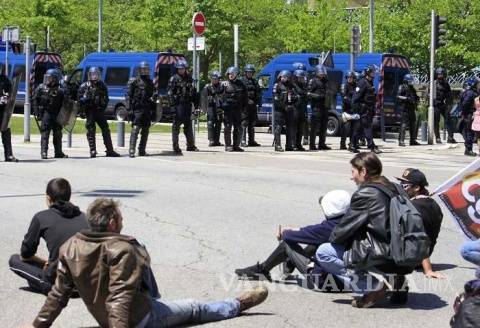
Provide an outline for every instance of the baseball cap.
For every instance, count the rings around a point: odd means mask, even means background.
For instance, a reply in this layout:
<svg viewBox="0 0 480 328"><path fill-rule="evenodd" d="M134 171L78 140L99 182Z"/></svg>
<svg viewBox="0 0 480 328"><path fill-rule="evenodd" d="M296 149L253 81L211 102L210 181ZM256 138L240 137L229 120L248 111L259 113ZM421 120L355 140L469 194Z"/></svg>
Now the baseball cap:
<svg viewBox="0 0 480 328"><path fill-rule="evenodd" d="M402 177L396 177L397 180L404 182L410 183L417 186L424 188L429 185L425 176L420 170L413 168L408 168L403 172Z"/></svg>

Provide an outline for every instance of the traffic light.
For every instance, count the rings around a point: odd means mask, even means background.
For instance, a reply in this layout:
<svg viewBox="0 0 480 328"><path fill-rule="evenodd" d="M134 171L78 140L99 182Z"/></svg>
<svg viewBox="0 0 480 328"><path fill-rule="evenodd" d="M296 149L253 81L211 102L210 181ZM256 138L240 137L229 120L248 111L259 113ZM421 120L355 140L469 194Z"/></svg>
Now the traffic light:
<svg viewBox="0 0 480 328"><path fill-rule="evenodd" d="M355 54L356 54L360 53L361 49L361 31L359 26L356 25L352 27L351 42L351 52Z"/></svg>
<svg viewBox="0 0 480 328"><path fill-rule="evenodd" d="M446 41L442 38L447 32L447 30L443 28L442 29L442 25L446 23L448 18L437 15L435 15L434 37L435 43L435 49L437 49L442 46L446 45Z"/></svg>

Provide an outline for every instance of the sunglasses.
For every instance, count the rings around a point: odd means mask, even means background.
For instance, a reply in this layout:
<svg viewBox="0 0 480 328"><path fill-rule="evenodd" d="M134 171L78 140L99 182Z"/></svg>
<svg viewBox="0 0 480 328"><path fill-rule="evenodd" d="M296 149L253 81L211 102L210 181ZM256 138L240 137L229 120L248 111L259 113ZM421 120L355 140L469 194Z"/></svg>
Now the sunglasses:
<svg viewBox="0 0 480 328"><path fill-rule="evenodd" d="M401 183L402 188L405 189L405 190L410 188L414 186L412 183Z"/></svg>

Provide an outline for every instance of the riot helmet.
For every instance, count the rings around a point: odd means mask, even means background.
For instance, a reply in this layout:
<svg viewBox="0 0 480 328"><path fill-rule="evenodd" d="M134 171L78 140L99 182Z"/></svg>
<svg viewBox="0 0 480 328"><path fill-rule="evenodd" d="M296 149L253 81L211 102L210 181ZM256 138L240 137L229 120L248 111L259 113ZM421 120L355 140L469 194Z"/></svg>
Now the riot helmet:
<svg viewBox="0 0 480 328"><path fill-rule="evenodd" d="M235 80L239 72L238 68L232 66L227 69L226 74L230 80Z"/></svg>
<svg viewBox="0 0 480 328"><path fill-rule="evenodd" d="M180 60L176 62L175 67L178 73L179 74L181 75L185 74L186 70L188 67L188 63L184 60Z"/></svg>
<svg viewBox="0 0 480 328"><path fill-rule="evenodd" d="M375 65L370 65L366 66L363 73L364 77L372 79L374 78L375 74L377 71L377 69Z"/></svg>
<svg viewBox="0 0 480 328"><path fill-rule="evenodd" d="M96 82L100 80L100 69L99 71L98 67L91 67L88 72L88 80L92 82Z"/></svg>
<svg viewBox="0 0 480 328"><path fill-rule="evenodd" d="M350 78L352 79L352 82L356 81L357 77L356 72L352 71L350 71L345 75L345 79L347 80L347 83Z"/></svg>
<svg viewBox="0 0 480 328"><path fill-rule="evenodd" d="M56 86L58 83L58 76L56 71L54 70L56 69L48 69L45 74L44 77L44 83L48 86Z"/></svg>
<svg viewBox="0 0 480 328"><path fill-rule="evenodd" d="M436 79L443 80L446 76L446 70L444 68L440 67L438 67L435 71L435 75Z"/></svg>
<svg viewBox="0 0 480 328"><path fill-rule="evenodd" d="M412 83L413 85L413 78L411 74L407 74L405 75L404 75L403 79L403 83L411 85Z"/></svg>
<svg viewBox="0 0 480 328"><path fill-rule="evenodd" d="M290 81L292 74L289 70L282 70L278 75L278 79L282 82L286 82Z"/></svg>
<svg viewBox="0 0 480 328"><path fill-rule="evenodd" d="M320 64L320 65L315 66L315 73L317 76L318 77L322 78L322 77L326 78L327 72L325 66Z"/></svg>
<svg viewBox="0 0 480 328"><path fill-rule="evenodd" d="M141 76L149 76L150 74L150 68L149 64L145 61L141 61L139 65L138 74Z"/></svg>
<svg viewBox="0 0 480 328"><path fill-rule="evenodd" d="M214 82L214 84L218 83L218 82L220 78L220 72L216 70L215 70L210 73L210 78L213 84Z"/></svg>
<svg viewBox="0 0 480 328"><path fill-rule="evenodd" d="M255 71L255 67L251 64L247 64L244 69L244 72L250 72L254 73Z"/></svg>
<svg viewBox="0 0 480 328"><path fill-rule="evenodd" d="M306 67L303 63L297 62L293 63L292 65L295 71L296 70L301 70L306 71Z"/></svg>
<svg viewBox="0 0 480 328"><path fill-rule="evenodd" d="M306 76L306 72L304 70L298 69L294 71L293 75L298 78L305 78Z"/></svg>

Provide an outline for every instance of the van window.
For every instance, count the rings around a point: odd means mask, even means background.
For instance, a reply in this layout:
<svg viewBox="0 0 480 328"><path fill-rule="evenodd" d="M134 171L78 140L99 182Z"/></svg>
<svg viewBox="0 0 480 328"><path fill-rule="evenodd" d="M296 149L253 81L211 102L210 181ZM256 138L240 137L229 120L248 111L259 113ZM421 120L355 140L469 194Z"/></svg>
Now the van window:
<svg viewBox="0 0 480 328"><path fill-rule="evenodd" d="M88 79L88 73L89 69L93 66L87 66L85 69L83 77L83 82L87 81ZM100 71L101 74L100 75L102 78L103 68L103 67L94 66L92 67L97 67Z"/></svg>
<svg viewBox="0 0 480 328"><path fill-rule="evenodd" d="M384 73L383 80L384 78L384 87L383 85L384 91L384 97L393 97L396 91L395 89L396 83L396 76L395 71L389 71L385 70Z"/></svg>
<svg viewBox="0 0 480 328"><path fill-rule="evenodd" d="M161 89L166 89L168 84L169 79L171 75L171 70L170 66L165 65L161 65L163 66L160 66L157 72L157 78L158 88Z"/></svg>
<svg viewBox="0 0 480 328"><path fill-rule="evenodd" d="M72 74L69 81L70 83L81 84L82 74L82 70L75 70Z"/></svg>
<svg viewBox="0 0 480 328"><path fill-rule="evenodd" d="M15 65L14 67L13 76L16 76L21 74L21 78L24 79L25 77L25 65Z"/></svg>
<svg viewBox="0 0 480 328"><path fill-rule="evenodd" d="M106 71L106 75L105 82L108 85L122 85L120 86L126 85L129 79L130 68L126 67L108 67Z"/></svg>
<svg viewBox="0 0 480 328"><path fill-rule="evenodd" d="M316 66L320 64L320 61L318 57L311 57L308 59L310 66Z"/></svg>

